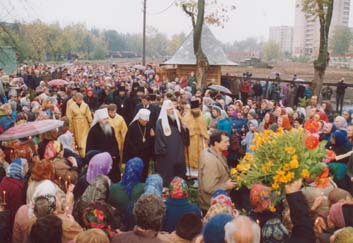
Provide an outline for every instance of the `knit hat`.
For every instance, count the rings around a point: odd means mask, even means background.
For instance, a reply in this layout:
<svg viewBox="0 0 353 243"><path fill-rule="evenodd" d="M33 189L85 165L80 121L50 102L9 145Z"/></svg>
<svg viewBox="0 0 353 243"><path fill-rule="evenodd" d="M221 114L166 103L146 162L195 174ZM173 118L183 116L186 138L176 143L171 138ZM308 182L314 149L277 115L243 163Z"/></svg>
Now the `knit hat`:
<svg viewBox="0 0 353 243"><path fill-rule="evenodd" d="M338 231L336 234L336 236L334 242L335 243L344 243L353 242L353 227L346 227Z"/></svg>
<svg viewBox="0 0 353 243"><path fill-rule="evenodd" d="M273 218L268 220L262 228L262 242L265 243L285 243L288 238L288 231L282 223L279 218Z"/></svg>
<svg viewBox="0 0 353 243"><path fill-rule="evenodd" d="M171 182L169 186L169 194L170 198L179 199L185 199L189 197L188 188L186 181L179 177L175 177Z"/></svg>
<svg viewBox="0 0 353 243"><path fill-rule="evenodd" d="M49 160L43 159L43 160L36 162L33 167L32 170L31 176L32 180L37 181L41 181L46 179L51 180L53 179L54 174L54 170L53 163Z"/></svg>
<svg viewBox="0 0 353 243"><path fill-rule="evenodd" d="M234 217L230 215L226 214L218 214L209 220L207 224L204 226L203 233L203 237L204 243L224 243L225 235L225 231L224 227L226 224L234 219Z"/></svg>
<svg viewBox="0 0 353 243"><path fill-rule="evenodd" d="M270 188L260 184L257 184L253 185L250 191L250 202L254 212L261 213L265 211L269 211L270 207L274 206L273 205L273 201L275 197L274 193L273 192L272 193Z"/></svg>

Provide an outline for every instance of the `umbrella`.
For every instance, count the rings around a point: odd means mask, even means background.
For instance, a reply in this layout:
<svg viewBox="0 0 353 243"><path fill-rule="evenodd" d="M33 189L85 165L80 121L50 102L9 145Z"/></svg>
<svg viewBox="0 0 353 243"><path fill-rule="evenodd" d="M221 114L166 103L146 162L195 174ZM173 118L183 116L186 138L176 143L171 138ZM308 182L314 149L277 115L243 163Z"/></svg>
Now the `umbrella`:
<svg viewBox="0 0 353 243"><path fill-rule="evenodd" d="M4 141L13 140L30 136L38 135L57 128L63 126L64 122L62 121L48 119L50 120L43 120L25 123L11 128L7 130L3 133L0 136L0 141Z"/></svg>
<svg viewBox="0 0 353 243"><path fill-rule="evenodd" d="M144 70L147 68L145 66L141 65L137 64L139 65L134 65L133 68L136 69L140 70Z"/></svg>
<svg viewBox="0 0 353 243"><path fill-rule="evenodd" d="M68 84L69 83L65 80L59 79L55 79L48 82L48 84L52 86L63 86Z"/></svg>
<svg viewBox="0 0 353 243"><path fill-rule="evenodd" d="M218 91L224 93L228 94L232 94L232 92L227 88L223 86L219 85L212 85L207 88Z"/></svg>

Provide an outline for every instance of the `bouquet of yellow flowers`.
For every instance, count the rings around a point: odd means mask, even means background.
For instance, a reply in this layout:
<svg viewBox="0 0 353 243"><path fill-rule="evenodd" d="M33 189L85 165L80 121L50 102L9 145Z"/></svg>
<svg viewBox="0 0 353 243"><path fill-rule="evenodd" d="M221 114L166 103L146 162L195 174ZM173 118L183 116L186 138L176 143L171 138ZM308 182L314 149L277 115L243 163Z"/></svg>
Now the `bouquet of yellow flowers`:
<svg viewBox="0 0 353 243"><path fill-rule="evenodd" d="M301 178L307 179L310 178L317 178L327 165L321 162L328 156L325 147L325 142L319 142L318 136L308 129L302 129L287 131L280 129L276 132L267 130L262 133L255 133L253 143L250 148L254 152L253 154L247 153L239 163L236 168L231 169L231 175L234 181L239 185L243 185L249 188L256 184L262 184L269 187L277 196L281 196L285 186L295 180Z"/></svg>

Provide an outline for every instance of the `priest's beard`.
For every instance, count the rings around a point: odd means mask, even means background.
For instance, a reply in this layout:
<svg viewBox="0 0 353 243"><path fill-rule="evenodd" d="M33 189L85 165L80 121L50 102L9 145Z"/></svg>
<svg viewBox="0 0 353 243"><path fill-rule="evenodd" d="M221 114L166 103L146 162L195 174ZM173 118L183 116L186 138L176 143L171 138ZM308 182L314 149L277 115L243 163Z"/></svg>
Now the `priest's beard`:
<svg viewBox="0 0 353 243"><path fill-rule="evenodd" d="M108 123L104 124L100 124L100 126L105 136L111 136L112 134L112 132L111 125Z"/></svg>
<svg viewBox="0 0 353 243"><path fill-rule="evenodd" d="M177 120L176 119L175 115L173 114L168 114L168 117L173 121Z"/></svg>
<svg viewBox="0 0 353 243"><path fill-rule="evenodd" d="M194 118L198 118L201 114L200 111L191 111L191 113Z"/></svg>

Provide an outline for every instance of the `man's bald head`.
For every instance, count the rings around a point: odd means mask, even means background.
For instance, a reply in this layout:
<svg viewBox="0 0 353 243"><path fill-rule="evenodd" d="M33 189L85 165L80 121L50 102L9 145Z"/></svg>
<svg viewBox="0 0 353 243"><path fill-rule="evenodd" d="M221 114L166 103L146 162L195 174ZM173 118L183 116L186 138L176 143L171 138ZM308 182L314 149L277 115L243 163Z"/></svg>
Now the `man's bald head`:
<svg viewBox="0 0 353 243"><path fill-rule="evenodd" d="M237 216L234 220L226 224L225 229L225 234L226 242L229 243L260 243L260 227L248 217L244 216Z"/></svg>

